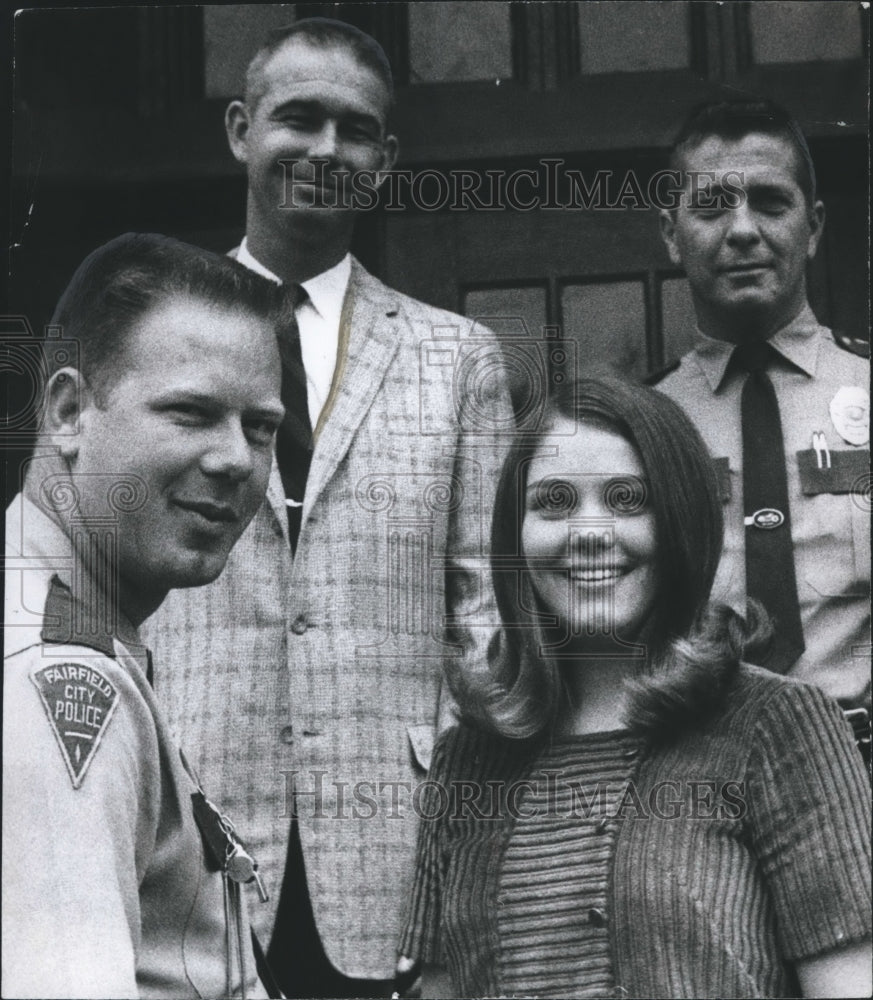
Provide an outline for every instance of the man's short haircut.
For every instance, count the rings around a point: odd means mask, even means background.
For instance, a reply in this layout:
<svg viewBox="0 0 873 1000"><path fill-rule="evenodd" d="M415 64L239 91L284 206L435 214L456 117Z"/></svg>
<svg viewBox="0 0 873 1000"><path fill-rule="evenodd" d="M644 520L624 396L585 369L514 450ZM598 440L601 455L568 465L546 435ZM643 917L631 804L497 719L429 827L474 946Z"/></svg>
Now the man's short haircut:
<svg viewBox="0 0 873 1000"><path fill-rule="evenodd" d="M270 323L275 324L279 300L278 286L227 257L161 235L132 233L118 237L94 251L81 263L59 301L50 323L59 329L61 341L77 342L78 367L98 394L105 393L117 376L113 363L122 355L129 330L148 312L175 297L187 297L202 301L205 305L252 313ZM53 350L49 374L62 367L63 354Z"/></svg>
<svg viewBox="0 0 873 1000"><path fill-rule="evenodd" d="M394 87L391 67L383 49L374 38L349 23L333 19L315 17L304 19L269 32L264 43L250 62L246 72L244 99L252 108L256 107L264 93L263 70L274 54L292 40L299 39L316 48L338 48L347 50L361 65L375 74L383 83L387 92L389 109L394 102Z"/></svg>
<svg viewBox="0 0 873 1000"><path fill-rule="evenodd" d="M729 140L739 140L752 133L760 133L786 140L795 149L795 169L796 179L810 208L814 205L816 194L816 177L814 165L806 140L798 123L783 107L768 99L755 100L731 100L703 103L693 109L676 135L670 150L670 169L682 170L682 157L711 137Z"/></svg>

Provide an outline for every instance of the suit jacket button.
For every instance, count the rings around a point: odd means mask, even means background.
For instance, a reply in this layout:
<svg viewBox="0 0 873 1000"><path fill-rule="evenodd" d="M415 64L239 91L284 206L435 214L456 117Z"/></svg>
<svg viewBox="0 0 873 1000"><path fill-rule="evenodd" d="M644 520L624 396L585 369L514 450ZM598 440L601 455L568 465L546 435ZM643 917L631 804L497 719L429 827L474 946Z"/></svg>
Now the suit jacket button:
<svg viewBox="0 0 873 1000"><path fill-rule="evenodd" d="M294 620L291 626L292 632L297 635L303 635L307 630L307 622L305 617L301 615Z"/></svg>
<svg viewBox="0 0 873 1000"><path fill-rule="evenodd" d="M606 926L607 920L605 912L599 908L591 908L588 912L588 919L590 924L597 927L602 928Z"/></svg>
<svg viewBox="0 0 873 1000"><path fill-rule="evenodd" d="M280 738L283 743L288 744L293 744L294 740L293 731L293 725L285 725L280 731Z"/></svg>

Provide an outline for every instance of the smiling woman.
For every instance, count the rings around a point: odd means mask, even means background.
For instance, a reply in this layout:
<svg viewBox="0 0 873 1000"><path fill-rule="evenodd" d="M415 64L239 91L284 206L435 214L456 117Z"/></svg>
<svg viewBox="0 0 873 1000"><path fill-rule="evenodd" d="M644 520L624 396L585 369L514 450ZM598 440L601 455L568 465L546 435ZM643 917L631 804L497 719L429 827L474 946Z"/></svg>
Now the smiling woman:
<svg viewBox="0 0 873 1000"><path fill-rule="evenodd" d="M566 384L550 401L540 432L519 436L503 468L492 525L492 569L503 625L502 644L486 674L456 669L452 679L464 720L438 743L421 809L418 872L400 952L424 961L423 996L711 996L860 995L869 988L869 787L858 753L838 707L814 689L740 663L743 647L767 633L753 607L747 624L732 609L707 605L721 546L721 505L714 469L701 439L679 408L659 393L608 377Z"/></svg>
<svg viewBox="0 0 873 1000"><path fill-rule="evenodd" d="M463 691L469 689L469 705L482 705L483 719L510 735L526 737L554 722L562 686L579 680L579 673L558 668L583 653L590 678L594 659L602 653L610 674L649 675L648 685L667 682L656 669L674 638L688 635L704 610L721 550L722 514L714 468L698 435L678 407L650 391L611 377L568 383L552 396L538 435L520 435L503 469L492 526L492 571L505 631L505 652L496 660L497 680L460 672L455 679ZM579 577L608 569L613 577L608 587L590 587ZM617 721L622 710L616 701L609 714ZM700 688L703 695L712 686L710 677Z"/></svg>
<svg viewBox="0 0 873 1000"><path fill-rule="evenodd" d="M543 610L555 617L567 633L566 652L575 647L592 650L600 640L605 650L630 649L652 612L656 594L655 531L642 464L634 448L619 434L589 420L577 426L572 418L558 415L529 465L522 543L533 588Z"/></svg>

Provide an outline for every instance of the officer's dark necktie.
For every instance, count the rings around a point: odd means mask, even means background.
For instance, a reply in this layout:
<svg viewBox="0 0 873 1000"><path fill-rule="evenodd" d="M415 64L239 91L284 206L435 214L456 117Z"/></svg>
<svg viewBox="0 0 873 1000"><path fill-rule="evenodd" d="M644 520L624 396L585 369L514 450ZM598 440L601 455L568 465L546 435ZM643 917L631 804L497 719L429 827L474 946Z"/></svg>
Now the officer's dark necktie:
<svg viewBox="0 0 873 1000"><path fill-rule="evenodd" d="M775 355L769 343L757 341L737 347L735 354L737 364L749 373L743 386L741 401L743 451L743 482L747 594L762 603L773 620L774 633L770 646L754 659L761 665L782 674L788 670L805 649L797 591L783 437L778 403L773 385L766 372L767 364Z"/></svg>
<svg viewBox="0 0 873 1000"><path fill-rule="evenodd" d="M295 309L307 299L305 290L297 284L283 285L283 308L277 330L277 336L282 364L282 384L281 397L286 412L277 434L276 455L286 500L290 543L292 552L296 551L302 516L302 506L313 450L312 428L308 410L306 374L303 363L299 330Z"/></svg>

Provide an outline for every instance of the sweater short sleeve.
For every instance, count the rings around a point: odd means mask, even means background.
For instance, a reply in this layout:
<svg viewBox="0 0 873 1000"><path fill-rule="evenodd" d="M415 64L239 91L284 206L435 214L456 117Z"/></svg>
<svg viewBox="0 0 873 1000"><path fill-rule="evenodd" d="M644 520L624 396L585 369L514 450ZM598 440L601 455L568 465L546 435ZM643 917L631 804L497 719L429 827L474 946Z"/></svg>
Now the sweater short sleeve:
<svg viewBox="0 0 873 1000"><path fill-rule="evenodd" d="M749 761L751 837L777 914L777 933L783 957L791 961L811 957L869 937L871 930L871 900L870 785L850 730L837 704L814 688L797 682L784 685L762 706Z"/></svg>
<svg viewBox="0 0 873 1000"><path fill-rule="evenodd" d="M415 871L412 891L408 903L399 945L399 954L427 963L446 964L441 933L441 894L442 890L441 831L445 809L445 790L448 786L448 746L454 741L458 731L456 726L444 733L435 745L431 765L419 803L419 825Z"/></svg>

